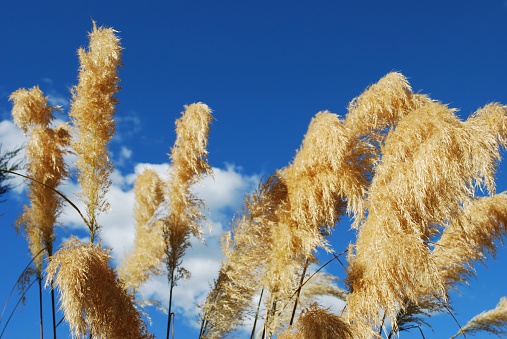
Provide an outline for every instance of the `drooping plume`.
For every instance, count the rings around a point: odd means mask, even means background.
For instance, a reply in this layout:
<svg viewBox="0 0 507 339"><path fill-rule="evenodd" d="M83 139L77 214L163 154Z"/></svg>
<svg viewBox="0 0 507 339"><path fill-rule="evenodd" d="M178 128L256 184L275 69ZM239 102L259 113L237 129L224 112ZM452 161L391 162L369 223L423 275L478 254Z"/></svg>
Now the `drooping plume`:
<svg viewBox="0 0 507 339"><path fill-rule="evenodd" d="M279 204L276 211L277 219L271 230L272 244L267 258L264 284L269 292L266 308L272 312L266 316L266 324L269 334L278 327L283 311L279 307L287 308L290 299L296 310L300 293L299 282L304 275L309 264L314 260L313 256L318 248L327 248L326 236L343 214L348 196L360 197L363 193L361 186L365 185L363 165L353 165L355 157L349 150L349 134L339 117L327 111L319 113L313 118L300 148L291 164L279 172L280 179L286 187L287 196L285 201ZM296 296L292 293L298 288Z"/></svg>
<svg viewBox="0 0 507 339"><path fill-rule="evenodd" d="M347 150L348 165L355 169L350 173L358 172L356 176L345 176L352 184L348 190L344 192L348 202L347 206L348 212L352 212L355 217L354 228L363 220L366 207L366 192L374 173L374 168L380 161L382 152L381 148L390 130L394 129L400 120L412 111L425 105L430 99L423 95L413 93L410 85L405 77L401 73L391 72L372 85L359 96L353 99L348 106L348 112L345 118L344 123L349 135Z"/></svg>

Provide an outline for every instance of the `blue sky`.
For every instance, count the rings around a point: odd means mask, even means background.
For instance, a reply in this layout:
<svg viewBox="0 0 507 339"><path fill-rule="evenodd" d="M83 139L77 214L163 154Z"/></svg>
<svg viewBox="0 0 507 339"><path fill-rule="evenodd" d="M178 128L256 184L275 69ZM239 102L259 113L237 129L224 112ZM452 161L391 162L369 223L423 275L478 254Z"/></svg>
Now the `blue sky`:
<svg viewBox="0 0 507 339"><path fill-rule="evenodd" d="M124 48L120 100L117 113L118 133L111 144L112 158L118 163L110 199L120 202L102 222L112 225L103 237L105 242L120 258L133 239L129 207L134 174L147 164L163 171L169 149L174 141L174 122L185 105L202 100L213 109L215 118L209 140L209 161L218 174L215 182L206 182L202 194L210 202L211 220L215 227L206 248L197 244L187 259L196 279L179 290L177 337L194 336L190 325L195 301L202 297L220 259L217 239L235 210L240 207L243 194L253 188L261 177L287 165L300 145L311 118L318 112L326 109L344 116L349 101L390 71L399 71L409 78L412 88L459 109L463 118L492 100L507 104L507 4L504 0L361 1L220 1L45 1L0 1L0 141L6 145L14 145L23 140L9 123L11 106L7 97L18 88L38 86L67 112L70 87L76 84L78 63L76 49L87 44L87 32L91 30L92 22L117 29ZM489 270L477 265L478 277L454 295L458 320L463 324L476 313L494 307L505 291L507 251L502 247L496 261L488 261ZM5 268L0 279L0 307L18 275L28 261L26 242L10 226L21 210L24 192L11 192L8 202L0 204L0 252ZM38 333L38 320L35 316L36 294L34 288L22 312L15 313L4 338L34 338ZM449 315L436 315L432 321L435 333L425 328L426 337L448 337L458 329ZM59 231L62 238L83 231L70 210L61 217L66 226ZM354 234L341 224L333 237L337 251L341 251ZM150 329L161 339L165 334L164 318L152 311L154 324ZM163 300L167 294L162 280L152 284L147 294ZM507 190L506 165L504 161L499 168L498 191ZM419 332L402 333L402 338L419 338ZM328 270L343 278L343 272L336 266ZM65 189L69 194L78 189L70 184ZM63 326L59 337L68 337Z"/></svg>

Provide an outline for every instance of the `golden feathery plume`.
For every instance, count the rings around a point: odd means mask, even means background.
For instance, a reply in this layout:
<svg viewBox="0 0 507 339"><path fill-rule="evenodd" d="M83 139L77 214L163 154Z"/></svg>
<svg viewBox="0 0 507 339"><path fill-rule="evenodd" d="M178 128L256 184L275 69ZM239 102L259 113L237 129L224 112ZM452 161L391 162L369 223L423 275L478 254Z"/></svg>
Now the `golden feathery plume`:
<svg viewBox="0 0 507 339"><path fill-rule="evenodd" d="M336 338L345 339L351 339L356 338L351 330L350 325L343 319L341 317L328 312L328 310L321 308L318 304L314 304L304 310L293 327L287 329L277 338L282 339L332 339Z"/></svg>
<svg viewBox="0 0 507 339"><path fill-rule="evenodd" d="M346 127L354 131L355 135L368 137L378 141L380 136L379 132L385 129L394 127L401 119L415 108L419 106L417 102L425 99L421 97L414 97L411 87L407 80L401 73L395 72L391 72L372 85L359 96L353 99L350 103L348 109L348 113L345 122Z"/></svg>
<svg viewBox="0 0 507 339"><path fill-rule="evenodd" d="M451 339L464 335L475 334L478 332L488 332L500 337L507 335L507 297L502 297L495 308L481 313L472 318L460 331L451 337Z"/></svg>
<svg viewBox="0 0 507 339"><path fill-rule="evenodd" d="M164 255L163 226L159 209L164 201L164 194L163 189L165 184L155 171L150 169L145 169L138 177L134 186L135 202L134 210L136 234L133 251L125 257L119 270L120 277L126 286L130 288L137 289L148 280L151 275L157 275L161 273L162 259Z"/></svg>
<svg viewBox="0 0 507 339"><path fill-rule="evenodd" d="M77 156L76 165L78 172L78 180L82 188L79 196L86 206L88 218L88 226L90 233L90 237L93 242L100 227L97 221L98 216L110 208L105 197L111 183L109 177L113 169L113 165L109 158L107 146L115 131L114 113L117 100L114 96L119 91L117 70L121 63L121 47L115 31L109 28L97 28L94 22L93 30L89 35L89 50L79 49L80 68L78 80L78 85L74 87L72 92L73 98L70 111L70 116L76 132L76 138L71 145Z"/></svg>
<svg viewBox="0 0 507 339"><path fill-rule="evenodd" d="M134 304L133 296L128 293L117 277L115 272L109 265L110 256L107 251L92 243L84 244L73 237L60 248L51 259L46 270L47 274L46 286L54 279L54 285L60 289L60 303L74 338L80 338L89 334L94 338L109 338L113 339L136 338L154 338L147 331Z"/></svg>
<svg viewBox="0 0 507 339"><path fill-rule="evenodd" d="M200 103L196 103L185 107L185 110L182 115L176 122L176 130L177 138L170 154L172 165L168 190L168 194L171 214L178 219L190 229L193 235L200 236L202 232L200 228L199 222L203 217L200 211L201 203L190 191L191 186L199 181L203 176L212 174L211 168L207 161L207 146L210 124L213 119L210 108L206 104Z"/></svg>
<svg viewBox="0 0 507 339"><path fill-rule="evenodd" d="M10 98L13 103L12 114L16 125L30 138L26 147L27 167L27 175L34 179L28 183L29 189L30 207L25 206L24 211L17 221L18 227L23 227L27 233L31 252L34 257L44 248L49 257L53 254L54 228L57 218L61 211L62 203L61 197L44 185L54 188L58 187L67 175L63 157L66 152L65 148L69 145L70 137L68 126L63 124L53 128L49 125L54 119L52 112L56 109L48 104L48 100L37 86L30 89L21 89L13 93ZM40 273L42 256L36 256L35 263Z"/></svg>
<svg viewBox="0 0 507 339"><path fill-rule="evenodd" d="M202 308L202 338L213 339L221 338L227 333L233 331L244 322L247 307L251 304L253 297L258 290L259 284L256 268L259 263L254 261L238 251L230 252L226 256L227 261L222 263L219 275ZM226 232L222 238L222 246L226 248L232 247L231 242L230 233Z"/></svg>
<svg viewBox="0 0 507 339"><path fill-rule="evenodd" d="M170 180L168 184L169 216L165 219L164 232L168 268L170 272L176 270L186 249L190 244L188 239L190 234L200 237L202 233L200 222L205 218L202 212L203 202L191 192L192 185L198 182L203 176L212 174L211 168L207 161L207 146L209 131L209 126L213 118L209 107L202 103L196 103L185 107L182 117L176 121L176 131L177 137L170 155L172 166L170 174Z"/></svg>
<svg viewBox="0 0 507 339"><path fill-rule="evenodd" d="M287 186L288 196L290 203L290 217L299 228L309 227L318 231L319 227L332 228L338 220L344 204L341 199L342 185L340 178L349 174L344 172L344 167L347 142L346 130L337 115L324 111L317 114L312 120L301 146L291 165L284 169L281 174ZM311 253L317 244L309 244L304 252Z"/></svg>

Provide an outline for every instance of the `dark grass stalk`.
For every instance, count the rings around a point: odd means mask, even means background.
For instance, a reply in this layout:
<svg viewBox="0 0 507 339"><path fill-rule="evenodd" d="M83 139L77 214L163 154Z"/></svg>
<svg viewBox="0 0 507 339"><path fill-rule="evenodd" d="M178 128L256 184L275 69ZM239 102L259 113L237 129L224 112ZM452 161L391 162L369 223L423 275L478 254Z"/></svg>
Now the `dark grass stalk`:
<svg viewBox="0 0 507 339"><path fill-rule="evenodd" d="M199 334L198 338L201 339L203 334L204 334L204 331L207 325L207 322L204 314L202 321L201 320L201 325Z"/></svg>
<svg viewBox="0 0 507 339"><path fill-rule="evenodd" d="M382 334L382 329L383 329L386 317L386 313L384 311L384 315L383 315L379 330L378 335L380 338Z"/></svg>
<svg viewBox="0 0 507 339"><path fill-rule="evenodd" d="M172 303L173 289L175 285L174 281L175 273L175 268L172 268L171 270L170 285L170 294L169 298L168 315L167 330L166 339L169 339L170 332L171 328L172 307Z"/></svg>
<svg viewBox="0 0 507 339"><path fill-rule="evenodd" d="M65 317L61 317L63 318L61 319L60 320L56 325L56 327L60 326L61 324L61 322L62 324L65 319Z"/></svg>
<svg viewBox="0 0 507 339"><path fill-rule="evenodd" d="M462 328L462 327L453 313L445 303L436 296L434 296L441 304L447 311L451 316L459 328L461 333L465 339L466 338L467 338Z"/></svg>
<svg viewBox="0 0 507 339"><path fill-rule="evenodd" d="M426 339L420 325L417 325L418 330L419 330L421 335L423 339Z"/></svg>
<svg viewBox="0 0 507 339"><path fill-rule="evenodd" d="M259 299L253 325L251 334L250 339L254 339L255 331L258 318L263 295L264 289L262 287Z"/></svg>
<svg viewBox="0 0 507 339"><path fill-rule="evenodd" d="M332 258L322 265L313 273L301 284L301 288L309 282L314 276L328 265L335 260L336 260L345 268L344 264L342 262L339 258L342 255L348 252L348 249L347 249L337 254L333 254L334 257ZM290 301L297 294L299 289L297 289L289 298ZM282 309L284 309L287 305L286 303Z"/></svg>
<svg viewBox="0 0 507 339"><path fill-rule="evenodd" d="M56 314L55 295L53 285L53 280L51 280L51 296L52 314L53 332L53 339L55 339L57 338L56 329L58 325L57 326L56 319Z"/></svg>
<svg viewBox="0 0 507 339"><path fill-rule="evenodd" d="M44 334L43 315L43 303L42 284L42 276L40 270L37 274L36 280L38 281L39 291L39 307L40 327L40 339L44 339Z"/></svg>
<svg viewBox="0 0 507 339"><path fill-rule="evenodd" d="M419 331L423 339L427 339L426 338L422 330L420 325L415 325L411 326L404 329L407 330L414 328L418 328ZM393 330L391 330L388 336L388 339L390 339L394 334Z"/></svg>

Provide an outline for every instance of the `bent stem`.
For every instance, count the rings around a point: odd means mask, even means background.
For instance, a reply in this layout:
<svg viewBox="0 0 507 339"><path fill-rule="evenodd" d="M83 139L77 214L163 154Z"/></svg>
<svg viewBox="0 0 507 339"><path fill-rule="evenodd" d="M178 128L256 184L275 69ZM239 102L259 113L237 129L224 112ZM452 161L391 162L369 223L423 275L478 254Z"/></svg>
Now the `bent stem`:
<svg viewBox="0 0 507 339"><path fill-rule="evenodd" d="M42 248L30 261L26 266L22 272L19 276L17 280L13 286L10 292L4 305L4 307L0 316L0 322L1 324L6 308L11 296L15 289L18 284L25 273L32 263L38 256L42 254L45 249L46 248Z"/></svg>
<svg viewBox="0 0 507 339"><path fill-rule="evenodd" d="M1 333L0 334L0 339L1 339L15 311L25 296L28 291L31 287L36 281L37 280L33 280L20 297L18 301L10 315Z"/></svg>
<svg viewBox="0 0 507 339"><path fill-rule="evenodd" d="M76 205L60 191L32 177L27 176L17 172L6 169L1 169L0 167L0 172L10 173L11 174L16 175L40 184L56 193L72 206L78 213L87 226L90 228L90 224L89 222L84 216Z"/></svg>
<svg viewBox="0 0 507 339"><path fill-rule="evenodd" d="M289 326L292 326L293 324L294 319L298 304L301 291L306 273L307 267L308 269L309 261L307 257L306 259L301 276L297 291L296 292L296 297L289 324Z"/></svg>

